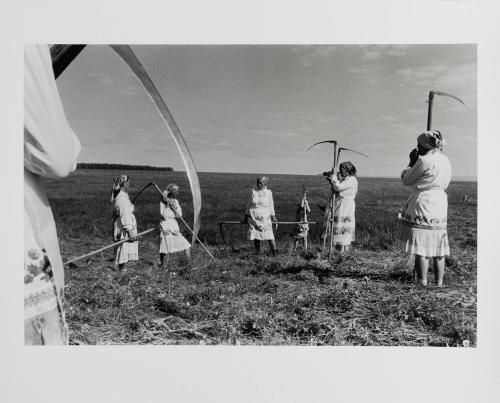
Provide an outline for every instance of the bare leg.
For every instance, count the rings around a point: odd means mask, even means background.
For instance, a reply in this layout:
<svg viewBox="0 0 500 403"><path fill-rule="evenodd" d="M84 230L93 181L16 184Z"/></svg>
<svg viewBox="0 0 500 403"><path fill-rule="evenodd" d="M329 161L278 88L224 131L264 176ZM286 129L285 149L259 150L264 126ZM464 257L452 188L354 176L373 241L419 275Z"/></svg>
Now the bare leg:
<svg viewBox="0 0 500 403"><path fill-rule="evenodd" d="M299 241L298 237L297 239L295 239L292 249L291 253L292 252L293 253L297 250L299 242Z"/></svg>
<svg viewBox="0 0 500 403"><path fill-rule="evenodd" d="M183 251L185 252L184 253L187 260L187 264L190 269L192 265L191 256L191 249L187 249Z"/></svg>
<svg viewBox="0 0 500 403"><path fill-rule="evenodd" d="M255 254L259 254L260 252L260 241L258 239L254 239L254 244Z"/></svg>
<svg viewBox="0 0 500 403"><path fill-rule="evenodd" d="M426 258L426 257L419 255L415 255L415 270L419 284L423 286L427 286L427 282L428 262Z"/></svg>
<svg viewBox="0 0 500 403"><path fill-rule="evenodd" d="M275 240L269 240L268 242L270 246L272 254L275 255L277 254L276 243L275 245Z"/></svg>
<svg viewBox="0 0 500 403"><path fill-rule="evenodd" d="M160 263L163 268L164 265L164 259L166 254L164 253L160 253Z"/></svg>
<svg viewBox="0 0 500 403"><path fill-rule="evenodd" d="M441 256L442 257L433 257L433 261L434 273L435 283L438 287L442 287L443 285L443 281L445 266L445 258Z"/></svg>

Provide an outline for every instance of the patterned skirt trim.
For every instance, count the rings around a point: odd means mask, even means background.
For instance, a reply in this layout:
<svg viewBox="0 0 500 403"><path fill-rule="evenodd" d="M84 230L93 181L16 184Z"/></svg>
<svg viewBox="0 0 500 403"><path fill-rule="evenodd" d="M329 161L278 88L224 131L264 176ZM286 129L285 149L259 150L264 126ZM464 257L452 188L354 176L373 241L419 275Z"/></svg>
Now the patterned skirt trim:
<svg viewBox="0 0 500 403"><path fill-rule="evenodd" d="M411 254L415 254L426 257L434 257L449 256L450 253L447 229L424 229L406 225L402 222L400 226L397 241L398 246L403 250Z"/></svg>
<svg viewBox="0 0 500 403"><path fill-rule="evenodd" d="M45 251L37 247L34 247L29 249L25 257L24 270L24 311L25 345L64 345L69 343L67 325L65 319L61 300L57 292L50 262Z"/></svg>

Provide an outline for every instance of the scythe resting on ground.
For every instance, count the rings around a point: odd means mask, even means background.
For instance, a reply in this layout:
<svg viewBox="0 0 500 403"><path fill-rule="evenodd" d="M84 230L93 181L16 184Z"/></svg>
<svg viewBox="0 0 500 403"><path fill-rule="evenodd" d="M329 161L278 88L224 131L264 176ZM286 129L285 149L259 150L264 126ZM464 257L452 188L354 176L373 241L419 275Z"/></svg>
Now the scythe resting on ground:
<svg viewBox="0 0 500 403"><path fill-rule="evenodd" d="M128 45L110 45L126 65L131 69L135 76L144 88L155 106L175 142L185 166L189 181L193 199L193 214L192 245L195 243L200 226L201 198L201 190L194 161L190 153L187 145L176 123L161 96L144 68L134 53ZM55 76L58 77L80 52L87 45L54 45L50 48Z"/></svg>

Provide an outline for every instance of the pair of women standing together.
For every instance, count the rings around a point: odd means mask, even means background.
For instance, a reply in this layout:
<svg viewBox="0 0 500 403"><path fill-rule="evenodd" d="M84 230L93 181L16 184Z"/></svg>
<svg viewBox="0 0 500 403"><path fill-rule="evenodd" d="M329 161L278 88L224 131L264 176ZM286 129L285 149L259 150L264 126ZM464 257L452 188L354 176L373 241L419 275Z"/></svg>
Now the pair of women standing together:
<svg viewBox="0 0 500 403"><path fill-rule="evenodd" d="M412 187L412 193L401 209L400 216L400 226L398 236L398 243L403 250L415 255L414 269L420 284L427 286L428 258L432 259L435 284L439 287L443 285L443 281L445 266L445 256L450 255L447 228L447 210L448 204L446 190L451 180L451 165L447 157L441 151L445 143L439 130L430 130L419 135L417 139L417 148L412 150L408 167L400 174L403 185ZM331 178L332 186L337 193L337 199L334 216L334 243L341 249L347 249L350 242L354 240L354 213L355 207L354 200L357 190L356 170L351 163L342 163L339 170L340 182Z"/></svg>
<svg viewBox="0 0 500 403"><path fill-rule="evenodd" d="M357 192L358 185L356 177L356 169L351 162L343 162L339 168L339 174L337 178L331 177L332 190L336 192L336 201L333 221L334 243L339 250L347 251L355 236L355 204L354 199ZM272 228L273 223L277 224L273 198L271 190L267 188L268 178L264 176L257 179L257 188L253 189L245 217L244 222L249 224L248 239L254 241L255 253L260 253L260 241L268 241L273 254L277 253L276 245ZM297 230L297 237L307 237L308 228L307 224L299 223ZM309 209L302 199L299 203L299 209ZM300 213L299 222L302 218L302 213Z"/></svg>
<svg viewBox="0 0 500 403"><path fill-rule="evenodd" d="M114 181L111 197L111 201L113 205L113 236L115 241L119 241L128 237L130 241L117 246L115 253L115 265L122 270L126 262L138 260L137 224L134 213L134 206L131 202L128 193L130 185L130 178L126 175L121 175ZM162 217L160 224L161 231L159 252L161 265L163 266L165 258L168 254L183 251L190 262L190 245L180 232L176 217L182 217L182 210L177 199L179 192L179 187L174 184L170 184L164 192L162 201L160 203L160 213Z"/></svg>

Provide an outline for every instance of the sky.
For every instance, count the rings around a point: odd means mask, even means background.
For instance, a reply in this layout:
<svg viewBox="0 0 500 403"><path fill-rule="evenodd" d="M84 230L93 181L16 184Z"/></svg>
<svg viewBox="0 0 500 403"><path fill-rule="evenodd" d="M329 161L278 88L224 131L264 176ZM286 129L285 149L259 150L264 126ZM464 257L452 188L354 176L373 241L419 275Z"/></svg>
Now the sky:
<svg viewBox="0 0 500 403"><path fill-rule="evenodd" d="M438 90L460 97L468 108L448 97L435 97L432 128L440 129L447 143L444 152L451 160L454 178L477 177L477 56L475 44L460 45L147 45L132 46L164 99L188 145L199 172L245 172L252 173L317 174L330 169L333 161L333 145L321 144L306 152L307 147L318 141L335 139L340 145L367 154L369 158L346 152L340 161L349 160L357 167L359 176L397 177L408 162L408 154L416 145L416 136L426 129L428 92ZM141 85L109 46L100 45L86 47L57 81L67 116L83 147L78 161L134 164L172 167L176 170L185 170L174 142Z"/></svg>

